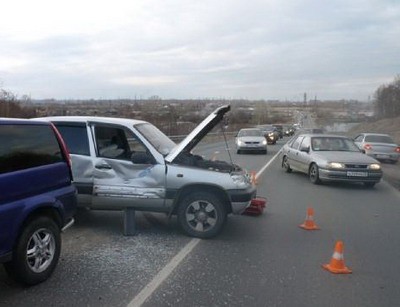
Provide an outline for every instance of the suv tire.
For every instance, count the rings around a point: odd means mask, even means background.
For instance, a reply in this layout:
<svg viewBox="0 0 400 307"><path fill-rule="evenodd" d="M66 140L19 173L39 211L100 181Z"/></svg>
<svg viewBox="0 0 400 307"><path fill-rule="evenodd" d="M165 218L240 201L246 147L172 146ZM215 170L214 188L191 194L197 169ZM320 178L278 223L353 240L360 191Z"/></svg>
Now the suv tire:
<svg viewBox="0 0 400 307"><path fill-rule="evenodd" d="M282 162L282 168L286 171L284 172L291 173L292 171L292 170L289 164L287 156L284 156Z"/></svg>
<svg viewBox="0 0 400 307"><path fill-rule="evenodd" d="M61 244L60 229L54 221L48 217L44 216L40 216L30 220L28 222L22 230L14 250L14 258L9 262L4 264L6 271L17 281L30 285L37 284L47 279L53 272L57 264L61 249Z"/></svg>
<svg viewBox="0 0 400 307"><path fill-rule="evenodd" d="M206 192L195 192L184 197L178 209L178 221L184 232L191 236L201 238L210 238L216 236L221 230L225 223L227 214L224 205L216 195Z"/></svg>

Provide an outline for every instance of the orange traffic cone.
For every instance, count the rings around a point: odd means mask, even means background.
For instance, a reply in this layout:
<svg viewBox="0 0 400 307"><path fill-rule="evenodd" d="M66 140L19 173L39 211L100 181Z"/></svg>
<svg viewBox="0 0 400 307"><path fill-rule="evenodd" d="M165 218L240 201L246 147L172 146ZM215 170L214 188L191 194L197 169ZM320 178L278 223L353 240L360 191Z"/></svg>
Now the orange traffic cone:
<svg viewBox="0 0 400 307"><path fill-rule="evenodd" d="M255 171L251 171L250 174L251 182L253 185L257 185L258 182L257 181L256 172Z"/></svg>
<svg viewBox="0 0 400 307"><path fill-rule="evenodd" d="M335 247L331 260L329 264L322 265L323 268L331 272L331 273L340 274L348 274L353 272L349 269L349 268L345 266L344 261L343 251L344 247L342 241L337 241Z"/></svg>
<svg viewBox="0 0 400 307"><path fill-rule="evenodd" d="M302 224L298 226L306 230L316 230L320 229L314 222L314 217L313 219L314 212L312 208L307 208L307 213L305 222Z"/></svg>

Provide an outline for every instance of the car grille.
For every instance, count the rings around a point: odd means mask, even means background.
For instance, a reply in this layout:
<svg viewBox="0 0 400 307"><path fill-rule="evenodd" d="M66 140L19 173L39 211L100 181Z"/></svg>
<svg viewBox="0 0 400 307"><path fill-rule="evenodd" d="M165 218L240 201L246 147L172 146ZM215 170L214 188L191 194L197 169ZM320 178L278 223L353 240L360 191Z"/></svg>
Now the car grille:
<svg viewBox="0 0 400 307"><path fill-rule="evenodd" d="M351 169L367 169L368 165L364 164L345 164L346 168Z"/></svg>
<svg viewBox="0 0 400 307"><path fill-rule="evenodd" d="M250 144L248 145L255 144L259 144L259 142L245 142L245 144Z"/></svg>

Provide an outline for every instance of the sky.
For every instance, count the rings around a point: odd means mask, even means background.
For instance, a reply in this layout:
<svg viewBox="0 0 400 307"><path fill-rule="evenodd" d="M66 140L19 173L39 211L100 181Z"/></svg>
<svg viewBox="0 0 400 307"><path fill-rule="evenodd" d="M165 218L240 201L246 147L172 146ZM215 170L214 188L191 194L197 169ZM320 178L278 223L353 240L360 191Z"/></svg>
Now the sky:
<svg viewBox="0 0 400 307"><path fill-rule="evenodd" d="M0 87L19 96L28 95L33 99L113 99L128 98L146 99L152 96L158 96L163 99L270 99L302 101L305 92L310 99L353 99L368 101L380 85L391 83L400 72L400 0L217 0L67 0L7 0L1 4L0 33Z"/></svg>

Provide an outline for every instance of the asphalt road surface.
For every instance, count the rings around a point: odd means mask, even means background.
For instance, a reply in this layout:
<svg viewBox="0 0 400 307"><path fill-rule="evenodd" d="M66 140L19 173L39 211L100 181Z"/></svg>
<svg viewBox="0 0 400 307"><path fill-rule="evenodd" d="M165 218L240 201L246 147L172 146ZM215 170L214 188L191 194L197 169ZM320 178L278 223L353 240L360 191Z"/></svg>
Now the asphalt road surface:
<svg viewBox="0 0 400 307"><path fill-rule="evenodd" d="M181 233L174 218L170 221L162 214L137 213L137 235L132 237L122 237L122 214L118 212L79 212L75 225L63 235L63 251L58 267L50 280L38 286L26 288L12 282L0 267L0 306L11 306L133 306L143 301L143 306L397 306L400 301L399 283L400 260L400 192L385 182L381 182L372 189L366 189L360 184L335 184L313 185L304 174L297 173L285 174L280 166L279 150L284 141L271 145L267 155L247 154L238 155L232 150L232 160L250 170L259 171L264 168L258 179L258 194L267 197L268 204L263 216L230 216L224 230L217 238L210 240L198 240L187 237ZM330 262L336 240L344 241L344 262L354 273L345 275L335 275L322 269L321 265ZM322 229L315 231L306 231L297 226L305 221L307 207L313 207L315 223ZM229 159L223 144L211 144L202 150L203 155ZM187 252L178 261L174 256L182 254L182 250ZM157 284L158 277L164 281Z"/></svg>

